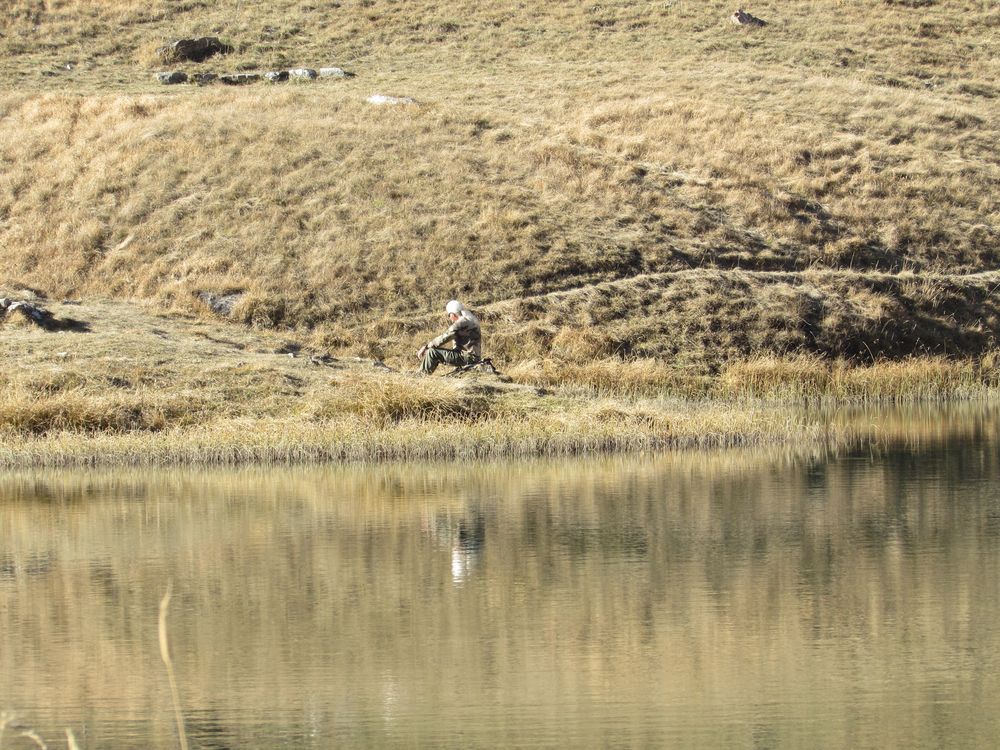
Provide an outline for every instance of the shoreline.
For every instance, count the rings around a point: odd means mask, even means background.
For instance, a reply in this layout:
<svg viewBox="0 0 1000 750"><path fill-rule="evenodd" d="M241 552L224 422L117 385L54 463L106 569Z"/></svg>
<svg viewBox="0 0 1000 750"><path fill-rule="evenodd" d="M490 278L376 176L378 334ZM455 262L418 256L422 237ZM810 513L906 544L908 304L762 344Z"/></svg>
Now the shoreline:
<svg viewBox="0 0 1000 750"><path fill-rule="evenodd" d="M483 460L775 445L792 441L822 443L842 438L829 435L829 427L782 408L755 407L734 412L729 405L704 402L616 402L605 398L554 403L526 410L514 402L521 390L514 388L512 396L494 396L492 403L473 404L482 416L458 413L394 418L368 411L344 416L258 419L242 418L216 421L210 425L175 427L157 431L104 432L56 431L4 441L0 451L0 466L13 468L56 466L274 465L337 462L352 463L423 460ZM460 387L455 391L473 391L469 401L481 398L481 388ZM400 387L399 378L390 378L389 387Z"/></svg>
<svg viewBox="0 0 1000 750"><path fill-rule="evenodd" d="M934 356L860 366L807 354L758 357L731 362L718 374L692 371L661 359L594 358L524 360L502 365L504 377L474 373L456 377L417 378L371 359L311 351L293 332L260 331L203 317L165 314L131 303L92 301L57 310L63 318L72 313L83 331L4 323L0 355L17 366L0 371L0 467L226 465L428 460L473 460L797 444L843 446L867 430L829 419L821 410L854 404L991 402L1000 391L1000 359L995 352L956 361ZM410 360L389 360L398 369L412 369Z"/></svg>
<svg viewBox="0 0 1000 750"><path fill-rule="evenodd" d="M937 417L948 410L965 408L985 413L997 403L993 392L980 398L945 401L911 401L899 404L827 403L815 409L786 404L742 404L718 402L673 402L657 412L647 408L630 413L605 409L573 415L566 411L516 421L492 418L473 422L430 421L417 418L379 425L356 418L316 423L238 419L201 427L173 428L158 432L107 433L55 432L15 441L5 440L0 448L0 467L7 469L147 467L236 468L288 466L403 463L417 461L481 461L621 455L766 447L811 447L835 450L865 445L889 445L900 441L937 439L943 428ZM919 409L931 414L917 432L906 424L893 425L872 421L870 414Z"/></svg>

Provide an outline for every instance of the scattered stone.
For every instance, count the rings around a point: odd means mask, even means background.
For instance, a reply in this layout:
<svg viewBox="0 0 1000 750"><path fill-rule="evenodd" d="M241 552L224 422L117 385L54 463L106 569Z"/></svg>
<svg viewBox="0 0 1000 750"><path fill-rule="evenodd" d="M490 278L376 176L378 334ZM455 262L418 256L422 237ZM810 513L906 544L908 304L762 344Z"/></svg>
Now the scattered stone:
<svg viewBox="0 0 1000 750"><path fill-rule="evenodd" d="M195 39L181 39L157 50L158 54L164 62L169 63L182 61L201 62L217 54L227 54L233 52L233 47L222 43L217 37L203 37Z"/></svg>
<svg viewBox="0 0 1000 750"><path fill-rule="evenodd" d="M730 18L731 22L736 25L758 27L762 27L766 25L765 21L746 12L741 8L736 11Z"/></svg>
<svg viewBox="0 0 1000 750"><path fill-rule="evenodd" d="M414 104L415 100L410 97L403 97L387 96L379 94L376 94L368 97L367 102L376 105L389 105Z"/></svg>
<svg viewBox="0 0 1000 750"><path fill-rule="evenodd" d="M24 299L0 298L0 322L10 322L16 318L24 323L37 326L47 331L59 331L86 332L90 330L89 323L69 318L58 318L35 302L38 297L33 297L31 301Z"/></svg>
<svg viewBox="0 0 1000 750"><path fill-rule="evenodd" d="M77 306L83 305L81 300L63 299L61 303L62 305Z"/></svg>
<svg viewBox="0 0 1000 750"><path fill-rule="evenodd" d="M219 75L211 72L200 72L189 75L182 71L165 71L156 74L157 79L164 84L177 84L191 82L202 85L218 82L229 85L242 85L262 80L272 83L286 82L290 79L303 80L313 80L320 77L327 78L332 77L345 78L354 77L355 74L339 68L323 68L318 71L310 68L297 68L289 70L271 71L261 73L245 72ZM376 97L381 100L374 103L413 103L408 98Z"/></svg>
<svg viewBox="0 0 1000 750"><path fill-rule="evenodd" d="M327 67L323 68L320 68L318 72L319 77L324 78L333 77L340 78L355 77L354 73L346 71L344 69L336 67Z"/></svg>
<svg viewBox="0 0 1000 750"><path fill-rule="evenodd" d="M186 83L188 80L188 74L182 71L167 71L165 72L158 72L156 76L159 82L166 85Z"/></svg>
<svg viewBox="0 0 1000 750"><path fill-rule="evenodd" d="M261 80L261 75L256 73L236 73L234 74L228 74L219 76L218 79L221 83L229 85L243 85L255 82Z"/></svg>
<svg viewBox="0 0 1000 750"><path fill-rule="evenodd" d="M19 314L30 321L44 327L48 327L52 317L51 313L44 309L29 302L22 300L16 300L5 298L0 298L0 310L3 314L3 318L7 320L11 319L15 314Z"/></svg>
<svg viewBox="0 0 1000 750"><path fill-rule="evenodd" d="M230 316L234 308L245 296L245 292L235 292L222 295L218 295L207 292L200 292L195 295L199 300L205 304L215 313L226 316Z"/></svg>

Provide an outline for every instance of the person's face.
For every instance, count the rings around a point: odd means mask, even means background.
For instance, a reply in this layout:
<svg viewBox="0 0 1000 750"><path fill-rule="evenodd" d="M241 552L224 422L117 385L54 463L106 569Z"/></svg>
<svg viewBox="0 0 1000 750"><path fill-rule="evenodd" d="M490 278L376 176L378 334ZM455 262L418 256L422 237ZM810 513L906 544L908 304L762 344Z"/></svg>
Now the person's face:
<svg viewBox="0 0 1000 750"><path fill-rule="evenodd" d="M459 319L459 315L455 313L448 313L448 318L451 322L455 322Z"/></svg>

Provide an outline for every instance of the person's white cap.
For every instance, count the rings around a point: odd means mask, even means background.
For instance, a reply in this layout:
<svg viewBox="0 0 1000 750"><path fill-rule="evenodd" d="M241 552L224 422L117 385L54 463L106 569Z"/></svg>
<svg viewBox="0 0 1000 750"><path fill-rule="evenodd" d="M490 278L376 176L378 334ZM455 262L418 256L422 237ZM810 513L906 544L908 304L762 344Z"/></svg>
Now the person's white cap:
<svg viewBox="0 0 1000 750"><path fill-rule="evenodd" d="M452 300L447 303L446 308L446 313L460 315L465 308L460 301L456 300Z"/></svg>

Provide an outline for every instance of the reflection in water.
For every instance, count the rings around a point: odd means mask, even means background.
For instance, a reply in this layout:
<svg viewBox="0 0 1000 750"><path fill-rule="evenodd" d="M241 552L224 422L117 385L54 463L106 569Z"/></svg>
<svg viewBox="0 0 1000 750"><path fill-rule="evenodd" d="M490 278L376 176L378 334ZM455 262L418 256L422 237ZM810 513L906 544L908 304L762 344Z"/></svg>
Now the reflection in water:
<svg viewBox="0 0 1000 750"><path fill-rule="evenodd" d="M741 452L480 466L391 466L214 472L22 473L0 479L0 709L14 710L51 740L71 726L83 747L175 747L169 693L156 645L157 605L172 578L171 639L189 736L194 747L469 746L556 746L889 747L995 746L1000 733L1000 471L995 413L986 412L943 434L940 418L912 421L906 444L844 454Z"/></svg>
<svg viewBox="0 0 1000 750"><path fill-rule="evenodd" d="M469 513L469 517L460 519L457 523L457 530L452 549L452 579L457 583L461 582L475 570L481 559L484 547L486 532L486 528L484 516L473 508Z"/></svg>

